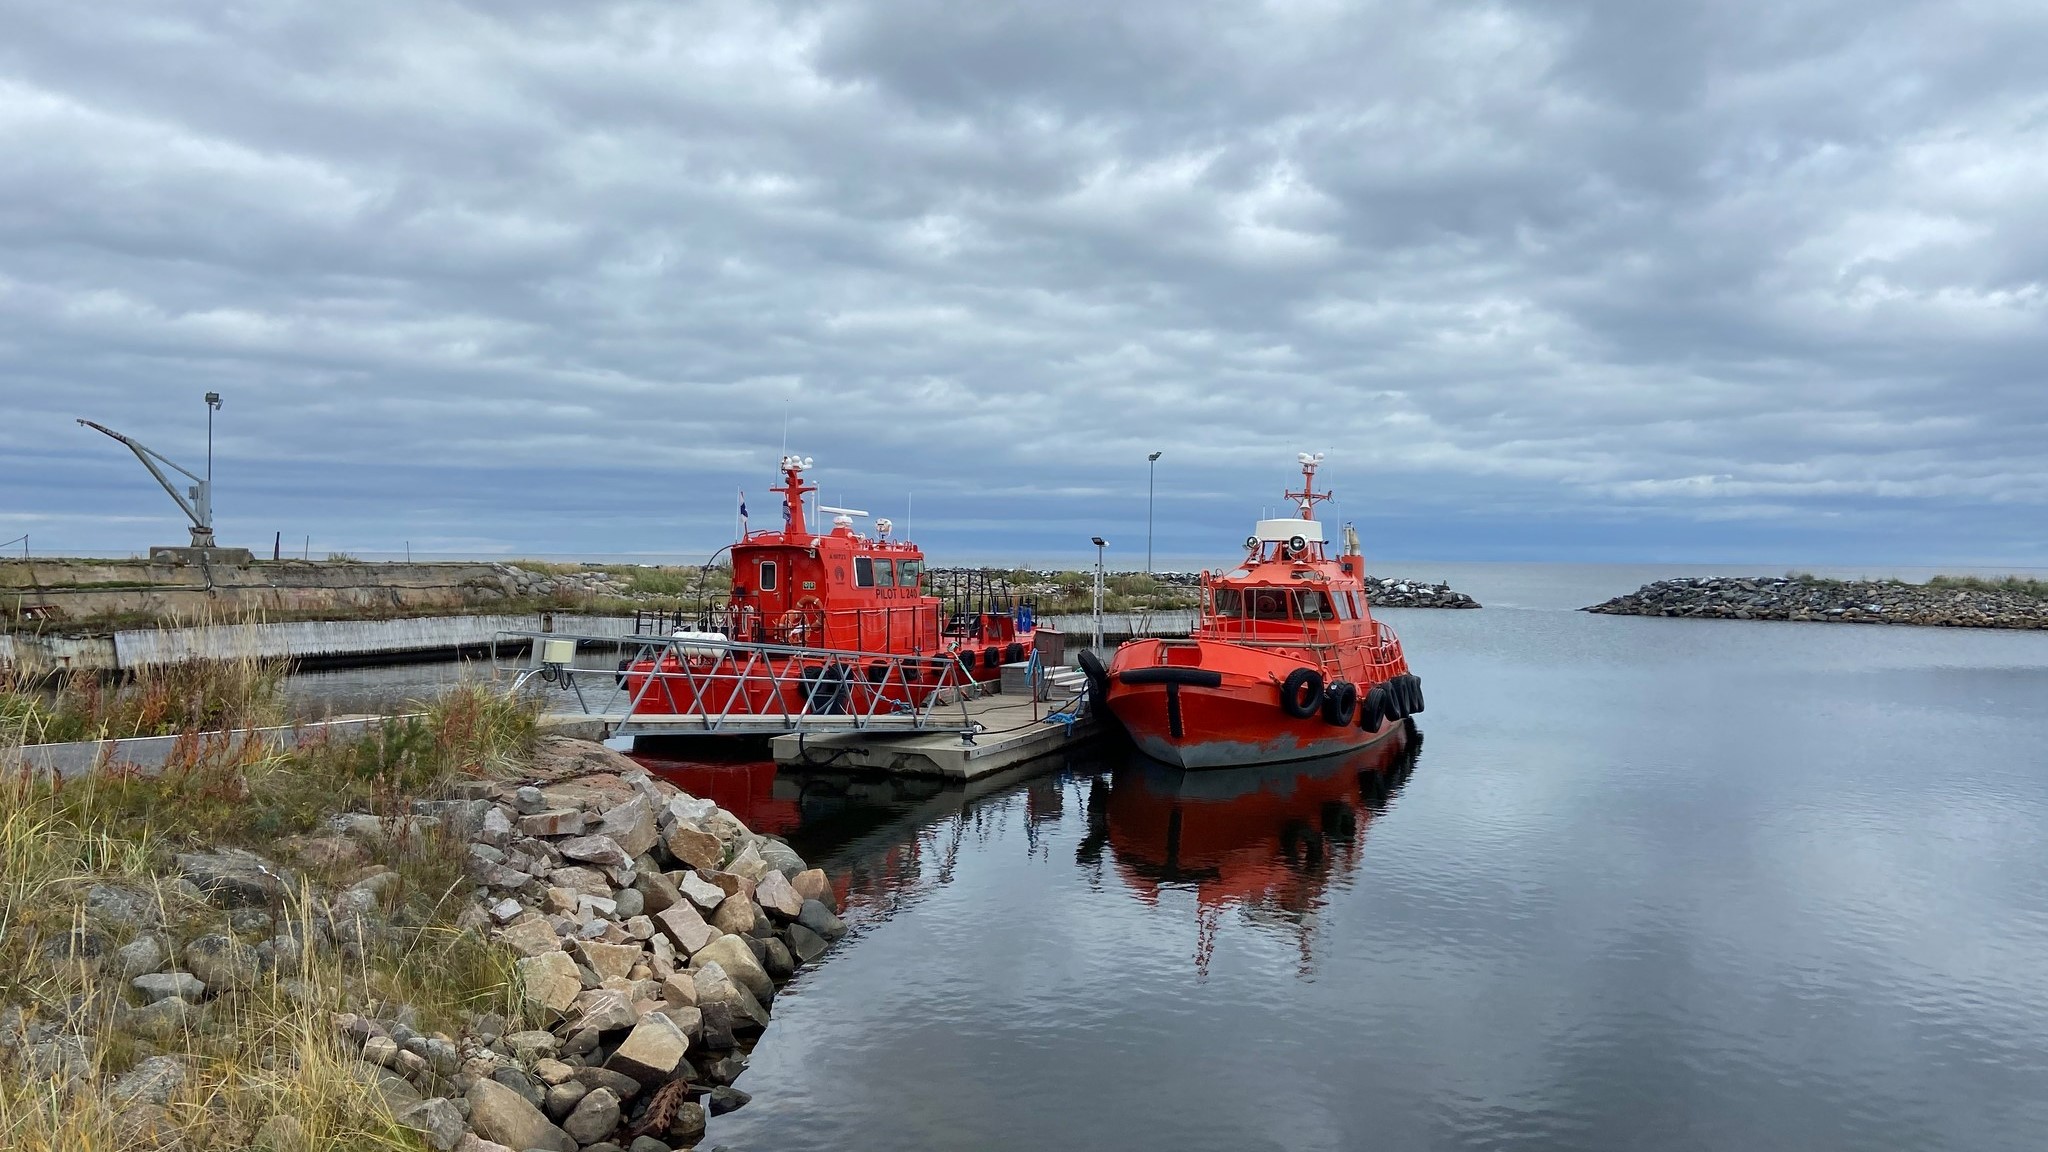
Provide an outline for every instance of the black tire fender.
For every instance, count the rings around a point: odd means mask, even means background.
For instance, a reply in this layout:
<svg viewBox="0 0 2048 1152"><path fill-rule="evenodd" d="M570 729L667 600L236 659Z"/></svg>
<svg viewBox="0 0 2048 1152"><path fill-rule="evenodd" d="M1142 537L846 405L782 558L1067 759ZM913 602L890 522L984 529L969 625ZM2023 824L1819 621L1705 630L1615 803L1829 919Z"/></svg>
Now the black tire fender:
<svg viewBox="0 0 2048 1152"><path fill-rule="evenodd" d="M1407 714L1405 696L1399 677L1388 679L1382 686L1385 690L1385 705L1382 713L1386 720L1397 721L1405 719Z"/></svg>
<svg viewBox="0 0 2048 1152"><path fill-rule="evenodd" d="M1325 722L1337 727L1347 727L1353 720L1358 703L1358 691L1354 684L1346 680L1338 680L1330 683L1324 694L1322 712Z"/></svg>
<svg viewBox="0 0 2048 1152"><path fill-rule="evenodd" d="M1289 673L1283 682L1280 691L1280 706L1288 715L1297 719L1306 719L1315 715L1322 705L1324 690L1324 681L1321 673L1314 668L1300 667Z"/></svg>
<svg viewBox="0 0 2048 1152"><path fill-rule="evenodd" d="M1384 684L1374 684L1366 691L1359 704L1357 719L1360 728L1367 731L1377 731L1384 723L1387 717L1388 701L1388 691Z"/></svg>
<svg viewBox="0 0 2048 1152"><path fill-rule="evenodd" d="M1091 650L1083 649L1075 661L1087 679L1091 709L1097 709L1097 716L1106 711L1106 698L1109 692L1110 680L1106 669L1100 657Z"/></svg>

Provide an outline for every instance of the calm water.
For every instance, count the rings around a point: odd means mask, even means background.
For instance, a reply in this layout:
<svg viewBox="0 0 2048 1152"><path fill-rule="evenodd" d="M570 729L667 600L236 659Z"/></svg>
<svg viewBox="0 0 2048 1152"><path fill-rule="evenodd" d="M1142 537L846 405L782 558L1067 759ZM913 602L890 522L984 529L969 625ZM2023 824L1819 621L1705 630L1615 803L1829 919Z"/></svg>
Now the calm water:
<svg viewBox="0 0 2048 1152"><path fill-rule="evenodd" d="M951 791L924 782L786 776L740 761L682 774L835 872L857 932L785 991L745 1079L753 1104L713 1123L712 1140L747 1149L1957 1148L2039 1149L2048 1138L2048 635L1596 617L1567 611L1657 576L1616 569L1450 572L1490 606L1482 612L1389 612L1429 690L1422 748L1410 761L1184 777L1095 753L1048 774Z"/></svg>

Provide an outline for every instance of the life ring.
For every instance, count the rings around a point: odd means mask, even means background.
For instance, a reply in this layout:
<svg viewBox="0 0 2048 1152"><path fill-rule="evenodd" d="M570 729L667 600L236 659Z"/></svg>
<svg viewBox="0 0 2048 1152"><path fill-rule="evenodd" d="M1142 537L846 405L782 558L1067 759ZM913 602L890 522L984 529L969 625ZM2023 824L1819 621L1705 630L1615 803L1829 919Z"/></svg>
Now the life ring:
<svg viewBox="0 0 2048 1152"><path fill-rule="evenodd" d="M1324 695L1322 706L1322 714L1325 721L1333 726L1340 727L1348 726L1353 719L1358 702L1358 693L1355 684L1345 680L1338 680L1330 683Z"/></svg>
<svg viewBox="0 0 2048 1152"><path fill-rule="evenodd" d="M780 617L778 621L778 630L790 643L800 644L809 641L811 630L815 627L822 632L824 621L823 603L813 596L802 600Z"/></svg>
<svg viewBox="0 0 2048 1152"><path fill-rule="evenodd" d="M1375 684L1368 689L1361 699L1357 715L1357 721L1360 728L1367 731L1376 731L1385 723L1388 693L1384 684Z"/></svg>
<svg viewBox="0 0 2048 1152"><path fill-rule="evenodd" d="M1299 719L1306 719L1316 714L1322 704L1324 692L1324 681L1320 672L1313 668L1299 667L1289 673L1282 684L1280 692L1282 709L1290 716Z"/></svg>

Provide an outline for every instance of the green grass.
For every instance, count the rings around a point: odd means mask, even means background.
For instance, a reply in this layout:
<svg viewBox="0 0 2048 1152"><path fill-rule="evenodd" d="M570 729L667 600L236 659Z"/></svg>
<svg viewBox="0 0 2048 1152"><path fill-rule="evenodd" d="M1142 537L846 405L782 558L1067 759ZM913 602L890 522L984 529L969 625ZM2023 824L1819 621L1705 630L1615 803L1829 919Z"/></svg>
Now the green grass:
<svg viewBox="0 0 2048 1152"><path fill-rule="evenodd" d="M222 929L222 913L182 896L166 882L174 853L196 847L244 846L284 860L280 836L313 830L338 809L404 814L415 799L443 794L456 780L500 775L531 751L535 717L528 706L472 685L433 701L424 718L391 722L370 738L276 753L252 742L189 747L159 776L107 772L73 782L0 774L0 1008L21 1010L30 1020L97 1035L87 1089L66 1094L45 1079L0 1066L0 1147L48 1152L180 1147L191 1150L261 1147L267 1131L277 1152L393 1152L420 1147L346 1071L353 1060L333 1032L333 1013L393 1001L415 1006L423 1030L456 1034L466 1013L495 1012L524 1024L511 955L457 926L469 893L463 837L430 830L368 842L372 862L398 875L379 895L386 920L403 931L377 935L359 958L311 948L250 991L221 996L174 1036L137 1037L114 1027L127 989L95 962L68 960L67 943L89 920L83 906L91 885L107 881L151 895L170 933L181 938ZM110 1104L105 1086L136 1061L160 1051L189 1056L191 1079L161 1113ZM313 939L319 908L303 894L272 910L279 924ZM328 891L359 873L353 865L309 877Z"/></svg>
<svg viewBox="0 0 2048 1152"><path fill-rule="evenodd" d="M1927 581L1929 587L1933 587L1982 592L2020 595L2040 599L2048 599L2048 580L2033 579L2011 576L1996 578L1938 575Z"/></svg>

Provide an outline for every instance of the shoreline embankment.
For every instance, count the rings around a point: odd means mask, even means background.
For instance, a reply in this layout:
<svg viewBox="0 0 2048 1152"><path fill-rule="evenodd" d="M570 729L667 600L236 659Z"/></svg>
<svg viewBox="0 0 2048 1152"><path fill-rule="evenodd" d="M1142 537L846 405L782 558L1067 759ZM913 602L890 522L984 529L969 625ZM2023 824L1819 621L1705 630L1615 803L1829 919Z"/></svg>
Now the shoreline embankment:
<svg viewBox="0 0 2048 1152"><path fill-rule="evenodd" d="M1669 579L1646 584L1636 591L1581 609L1594 614L1685 618L1880 624L2025 630L2048 629L2048 585L2027 581L1935 580L1923 585L1894 580L1836 580L1792 574L1784 577L1718 577Z"/></svg>

